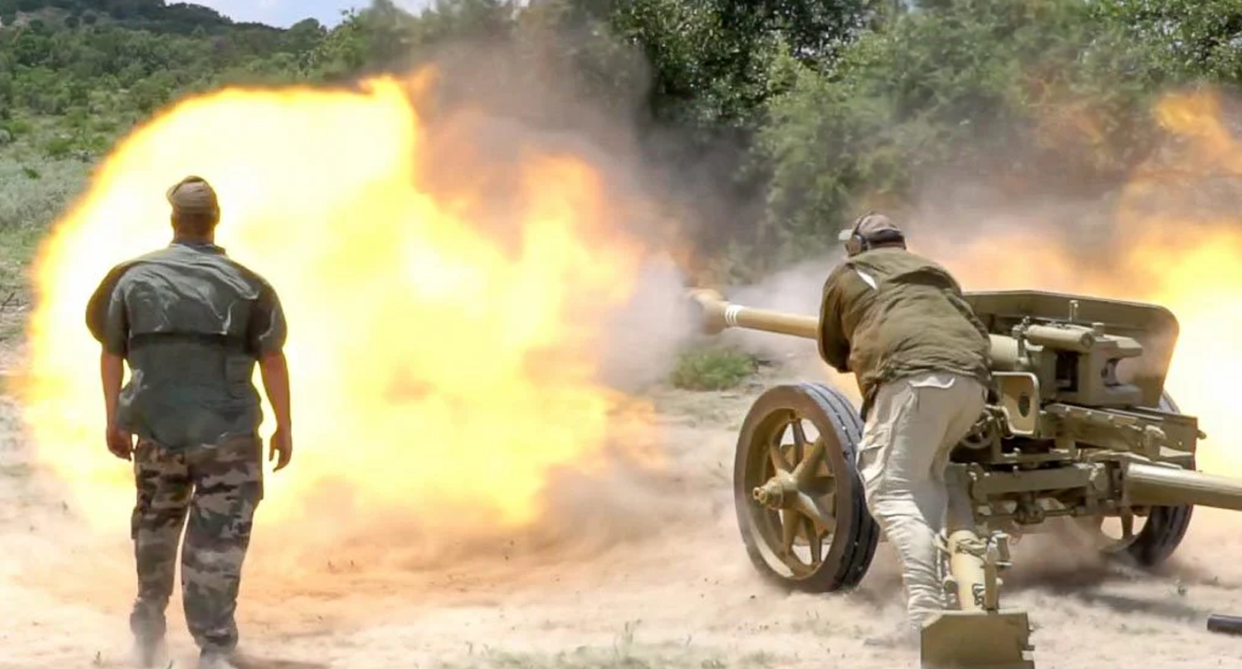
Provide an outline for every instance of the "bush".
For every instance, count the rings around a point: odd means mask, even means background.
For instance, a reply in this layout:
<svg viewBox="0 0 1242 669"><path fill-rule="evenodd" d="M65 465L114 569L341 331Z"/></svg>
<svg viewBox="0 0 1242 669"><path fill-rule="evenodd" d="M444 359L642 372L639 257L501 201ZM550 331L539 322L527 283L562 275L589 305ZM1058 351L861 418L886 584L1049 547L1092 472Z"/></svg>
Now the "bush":
<svg viewBox="0 0 1242 669"><path fill-rule="evenodd" d="M714 347L688 350L681 355L671 374L670 381L677 388L706 391L732 388L754 373L758 364L754 357L742 352L731 349Z"/></svg>

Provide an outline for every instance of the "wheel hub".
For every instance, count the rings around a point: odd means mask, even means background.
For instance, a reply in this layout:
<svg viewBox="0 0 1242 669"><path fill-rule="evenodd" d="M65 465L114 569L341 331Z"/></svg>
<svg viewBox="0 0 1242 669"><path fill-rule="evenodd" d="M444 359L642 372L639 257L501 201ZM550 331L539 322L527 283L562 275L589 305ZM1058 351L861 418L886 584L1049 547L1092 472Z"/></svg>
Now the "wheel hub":
<svg viewBox="0 0 1242 669"><path fill-rule="evenodd" d="M761 486L752 489L752 498L767 509L778 510L792 508L793 502L799 493L797 482L792 473L785 471L778 471L775 475Z"/></svg>

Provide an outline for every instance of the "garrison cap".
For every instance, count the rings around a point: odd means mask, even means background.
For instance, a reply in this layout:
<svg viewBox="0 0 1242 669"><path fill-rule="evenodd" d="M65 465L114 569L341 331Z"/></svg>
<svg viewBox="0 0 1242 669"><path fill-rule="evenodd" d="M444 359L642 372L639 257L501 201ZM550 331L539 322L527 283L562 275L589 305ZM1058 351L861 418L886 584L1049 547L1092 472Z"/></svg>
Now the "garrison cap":
<svg viewBox="0 0 1242 669"><path fill-rule="evenodd" d="M838 240L844 242L849 240L855 232L866 238L876 237L885 232L901 234L899 227L888 217L882 214L872 212L864 215L855 221L854 225L847 229L843 230L839 233Z"/></svg>
<svg viewBox="0 0 1242 669"><path fill-rule="evenodd" d="M218 201L215 191L205 179L192 175L186 177L169 189L166 194L167 200L175 211L186 213L198 213L213 214L219 211Z"/></svg>

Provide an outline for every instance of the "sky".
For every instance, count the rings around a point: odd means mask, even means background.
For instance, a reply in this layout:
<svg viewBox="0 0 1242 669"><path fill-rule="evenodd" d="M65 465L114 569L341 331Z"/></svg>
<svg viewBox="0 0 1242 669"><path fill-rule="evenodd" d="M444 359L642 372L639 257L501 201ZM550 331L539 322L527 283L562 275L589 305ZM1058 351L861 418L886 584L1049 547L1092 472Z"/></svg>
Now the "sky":
<svg viewBox="0 0 1242 669"><path fill-rule="evenodd" d="M336 25L339 21L341 11L352 7L362 9L370 4L370 0L187 0L190 2L210 7L236 21L253 21L281 27L287 27L306 18L314 18L329 27ZM394 0L394 4L408 10L417 11L431 5L435 0Z"/></svg>

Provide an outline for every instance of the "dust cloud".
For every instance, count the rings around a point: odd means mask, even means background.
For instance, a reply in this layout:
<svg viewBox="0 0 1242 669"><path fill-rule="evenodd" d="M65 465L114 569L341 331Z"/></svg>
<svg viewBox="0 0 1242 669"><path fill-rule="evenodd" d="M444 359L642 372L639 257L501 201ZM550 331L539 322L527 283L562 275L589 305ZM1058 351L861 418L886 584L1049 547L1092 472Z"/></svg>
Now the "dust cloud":
<svg viewBox="0 0 1242 669"><path fill-rule="evenodd" d="M259 516L238 609L248 643L343 666L403 666L473 655L475 643L557 652L567 646L607 645L634 620L644 620L660 666L667 647L708 649L686 666L718 666L714 650L749 659L787 642L799 649L782 666L820 666L827 655L863 668L895 666L902 656L862 646L863 639L901 621L900 579L885 545L859 591L840 597L793 596L760 583L744 555L732 513L731 467L736 427L753 395L689 400L675 396L677 415L634 397L657 388L681 347L698 339L694 314L684 298L693 231L671 201L681 183L675 175L648 169L635 140L633 116L645 84L635 83L632 99L601 101L569 87L554 61L529 50L475 41L448 46L424 63L438 66L434 95L420 109L434 128L420 185L438 198L463 204L459 214L518 255L522 231L509 210L523 192L514 167L532 153L575 155L593 168L608 194L610 237L638 239L644 251L630 296L619 306L583 311L595 379L622 396L610 410L604 446L589 462L550 471L534 524L507 530L410 485L422 508L360 505L351 482L319 480L293 513ZM926 196L912 209L895 215L909 230L911 247L949 266L967 290L1016 287L1147 294L1178 307L1175 280L1141 286L1108 275L1146 256L1115 200L1015 202L981 184L961 184ZM118 511L101 525L79 519L67 489L47 473L43 487L0 486L6 554L0 596L18 611L10 657L28 667L76 666L99 649L116 656L134 586L127 517ZM1131 591L1164 587L1112 567L1063 535L1029 538L1018 546L1012 602L1033 608L1064 646L1084 621L1107 625L1112 613L1098 584L1115 578ZM1186 605L1192 613L1228 600L1242 573L1222 560L1239 547L1231 526L1201 512L1171 572L1206 594ZM840 255L834 254L792 266L752 285L720 287L728 299L747 306L817 315L820 287ZM833 374L816 357L813 342L754 332L730 331L720 339L781 363L778 375L824 379L853 394L853 377ZM1173 386L1188 412L1202 412L1210 433L1237 434L1230 406L1192 401L1208 367L1191 363ZM464 449L483 468L494 454L490 441L427 443L428 435L401 432L387 438L417 448ZM1218 330L1197 311L1184 324L1194 346ZM7 445L5 467L25 468L32 457L28 446ZM1194 269L1184 263L1152 264L1141 276ZM614 240L602 239L585 251L607 258ZM464 469L436 483L449 490L472 472ZM646 81L637 56L622 74ZM1060 667L1099 666L1090 653ZM1163 608L1135 616L1143 623L1164 620ZM344 440L333 448L368 449L369 443ZM300 453L289 470L273 476L299 477ZM1217 452L1212 465L1228 469L1230 458ZM173 597L170 630L182 624ZM549 369L560 351L539 352ZM772 627L787 635L773 644Z"/></svg>
<svg viewBox="0 0 1242 669"><path fill-rule="evenodd" d="M506 181L519 172L513 166L532 151L564 152L584 160L599 176L609 195L609 226L622 238L637 240L645 251L630 297L592 326L599 331L597 379L622 392L638 392L662 381L685 345L695 339L698 323L684 293L690 282L686 261L694 244L692 220L679 204L685 180L648 159L637 134L651 75L642 55L633 45L613 43L607 65L613 80L631 83L628 88L610 89L608 98L581 87L562 54L585 39L599 39L557 29L531 27L514 44L479 39L445 43L419 58L415 66L435 68L437 83L433 101L425 106L428 121L454 117L462 121L435 136L436 169L425 183L434 192L458 196L468 187L482 208L470 212L471 218L500 239L519 234L503 204ZM602 259L615 251L605 242L586 250ZM489 166L483 175L477 166Z"/></svg>

